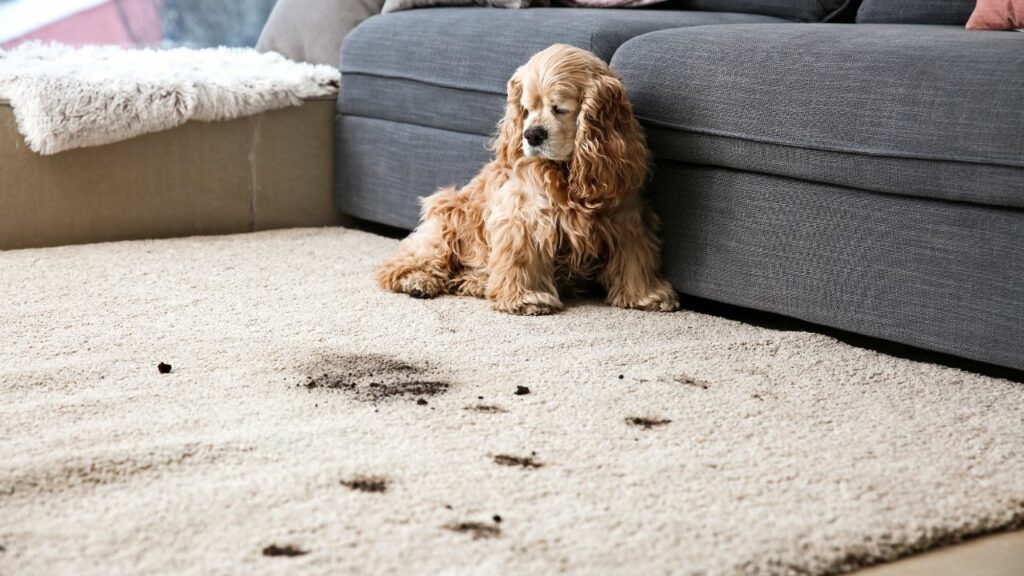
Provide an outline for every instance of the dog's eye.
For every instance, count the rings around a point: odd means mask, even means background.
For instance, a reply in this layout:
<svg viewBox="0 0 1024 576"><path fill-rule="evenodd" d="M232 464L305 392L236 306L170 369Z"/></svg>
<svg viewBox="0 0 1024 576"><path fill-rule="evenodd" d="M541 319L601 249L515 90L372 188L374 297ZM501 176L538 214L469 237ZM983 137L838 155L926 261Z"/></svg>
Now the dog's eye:
<svg viewBox="0 0 1024 576"><path fill-rule="evenodd" d="M551 112L555 115L561 115L565 113L565 110L560 109L557 105L555 105L551 107Z"/></svg>

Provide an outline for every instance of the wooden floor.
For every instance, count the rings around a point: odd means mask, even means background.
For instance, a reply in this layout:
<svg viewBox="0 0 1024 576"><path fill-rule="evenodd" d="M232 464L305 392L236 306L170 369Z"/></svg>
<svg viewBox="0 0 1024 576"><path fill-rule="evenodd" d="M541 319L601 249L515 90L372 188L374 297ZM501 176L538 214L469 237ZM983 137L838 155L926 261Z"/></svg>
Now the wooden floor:
<svg viewBox="0 0 1024 576"><path fill-rule="evenodd" d="M1024 530L1009 533L987 536L956 545L921 554L891 563L880 565L853 573L856 576L1024 576Z"/></svg>

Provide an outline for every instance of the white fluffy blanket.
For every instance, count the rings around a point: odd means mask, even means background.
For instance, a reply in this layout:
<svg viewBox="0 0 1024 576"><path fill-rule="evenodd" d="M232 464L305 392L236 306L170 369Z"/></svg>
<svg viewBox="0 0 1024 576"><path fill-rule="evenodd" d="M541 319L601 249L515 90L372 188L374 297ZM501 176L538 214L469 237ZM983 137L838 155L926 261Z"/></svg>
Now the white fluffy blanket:
<svg viewBox="0 0 1024 576"><path fill-rule="evenodd" d="M326 96L336 92L340 73L332 67L291 62L277 53L259 53L250 49L224 48L211 49L133 50L107 46L75 48L55 44L27 43L8 51L0 50L0 99L7 99L13 107L19 129L31 149L42 154L53 154L69 149L106 144L178 126L189 120L224 120L300 104L303 98Z"/></svg>

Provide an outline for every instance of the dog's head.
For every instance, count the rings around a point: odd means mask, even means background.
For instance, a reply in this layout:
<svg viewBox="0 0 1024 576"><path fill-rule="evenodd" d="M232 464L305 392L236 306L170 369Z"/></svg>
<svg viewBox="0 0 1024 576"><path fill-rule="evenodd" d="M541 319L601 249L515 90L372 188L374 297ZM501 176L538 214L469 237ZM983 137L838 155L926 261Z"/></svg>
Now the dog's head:
<svg viewBox="0 0 1024 576"><path fill-rule="evenodd" d="M567 45L557 44L537 53L509 79L506 112L500 124L496 149L499 159L511 165L524 156L568 164L570 192L574 201L589 206L598 205L611 198L619 198L639 190L646 176L649 158L642 131L633 114L633 110L621 80L604 62L589 52Z"/></svg>

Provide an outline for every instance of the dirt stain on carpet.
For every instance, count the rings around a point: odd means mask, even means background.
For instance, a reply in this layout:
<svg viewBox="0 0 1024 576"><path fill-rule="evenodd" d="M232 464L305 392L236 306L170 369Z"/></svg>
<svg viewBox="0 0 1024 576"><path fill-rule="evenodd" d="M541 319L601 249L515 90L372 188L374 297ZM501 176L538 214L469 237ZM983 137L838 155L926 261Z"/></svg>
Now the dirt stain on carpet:
<svg viewBox="0 0 1024 576"><path fill-rule="evenodd" d="M144 477L152 478L191 467L199 468L237 458L251 449L243 446L218 446L195 443L188 443L183 445L169 446L156 449L121 450L88 456L71 456L39 461L0 478L0 499L24 497L29 498L77 489L88 490L100 486L132 482Z"/></svg>
<svg viewBox="0 0 1024 576"><path fill-rule="evenodd" d="M707 382L686 374L680 374L673 377L673 380L677 383L705 390L709 388L710 384Z"/></svg>
<svg viewBox="0 0 1024 576"><path fill-rule="evenodd" d="M340 484L352 490L357 491L371 493L382 493L386 492L389 482L387 478L380 476L364 475L360 475L340 482Z"/></svg>
<svg viewBox="0 0 1024 576"><path fill-rule="evenodd" d="M542 463L536 461L534 455L523 457L505 454L498 454L493 457L493 461L499 465L513 467L519 467L531 469L543 467Z"/></svg>
<svg viewBox="0 0 1024 576"><path fill-rule="evenodd" d="M501 535L501 531L498 526L479 522L462 522L449 524L443 527L448 530L459 533L471 534L474 540L496 538Z"/></svg>
<svg viewBox="0 0 1024 576"><path fill-rule="evenodd" d="M643 417L630 417L626 419L626 423L630 425L647 429L651 429L657 427L664 426L672 422L671 420L667 419Z"/></svg>
<svg viewBox="0 0 1024 576"><path fill-rule="evenodd" d="M305 363L301 368L306 377L301 385L308 389L330 389L343 390L360 401L376 402L397 398L409 397L421 399L442 394L449 390L452 384L431 366L411 363L389 355L377 354L340 354L328 353L318 355Z"/></svg>
<svg viewBox="0 0 1024 576"><path fill-rule="evenodd" d="M271 544L271 545L264 547L262 551L263 556L272 557L294 557L306 555L310 552L308 551L293 545L283 545Z"/></svg>
<svg viewBox="0 0 1024 576"><path fill-rule="evenodd" d="M479 404L465 406L465 410L474 412L483 413L489 413L493 414L500 413L507 413L507 410L499 406L495 405Z"/></svg>

